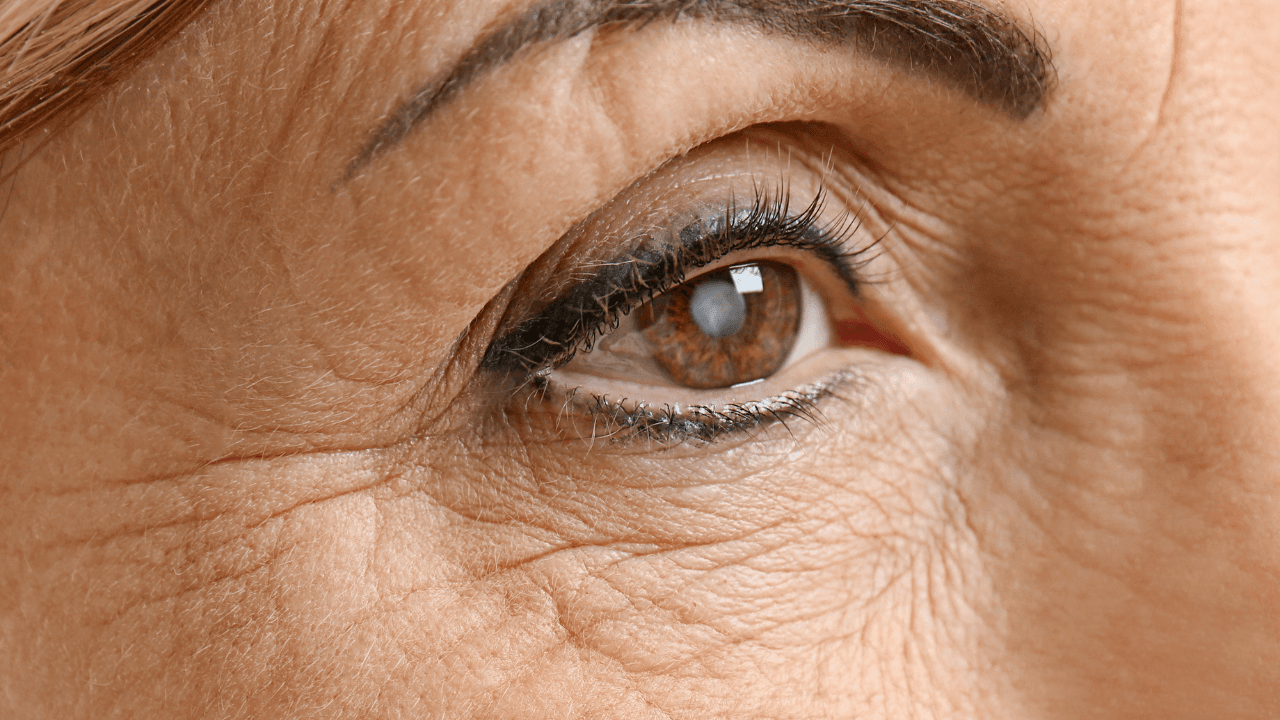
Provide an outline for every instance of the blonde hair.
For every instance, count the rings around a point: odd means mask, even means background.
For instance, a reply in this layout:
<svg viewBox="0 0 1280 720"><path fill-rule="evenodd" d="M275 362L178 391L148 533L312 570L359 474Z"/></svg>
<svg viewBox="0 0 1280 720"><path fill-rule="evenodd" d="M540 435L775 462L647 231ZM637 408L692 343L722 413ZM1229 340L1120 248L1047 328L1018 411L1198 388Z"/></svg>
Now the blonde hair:
<svg viewBox="0 0 1280 720"><path fill-rule="evenodd" d="M15 145L33 129L50 123L70 121L104 89L161 46L192 19L211 0L0 0L0 155Z"/></svg>

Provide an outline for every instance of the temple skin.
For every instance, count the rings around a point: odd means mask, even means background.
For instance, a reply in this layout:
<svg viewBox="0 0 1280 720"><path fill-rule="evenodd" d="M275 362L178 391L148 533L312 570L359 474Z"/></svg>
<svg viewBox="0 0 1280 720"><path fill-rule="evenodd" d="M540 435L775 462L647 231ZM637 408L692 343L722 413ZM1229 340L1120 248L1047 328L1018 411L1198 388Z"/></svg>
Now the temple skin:
<svg viewBox="0 0 1280 720"><path fill-rule="evenodd" d="M1280 716L1280 77L1280 6L1269 0L1033 0L989 6L1040 37L1055 69L1051 91L1024 117L917 68L749 25L698 17L595 29L528 49L478 78L353 174L349 169L390 116L496 27L532 6L523 0L247 0L219 3L62 133L37 132L5 159L0 253L0 717L22 718L1260 718ZM619 231L781 177L801 202L819 187L863 222L854 244L883 238L857 307L909 352L833 346L768 382L782 389L814 380L812 366L853 368L857 378L821 404L821 422L775 426L708 446L621 446L578 436L477 367L490 341L582 264L612 255ZM832 314L854 300L831 292Z"/></svg>

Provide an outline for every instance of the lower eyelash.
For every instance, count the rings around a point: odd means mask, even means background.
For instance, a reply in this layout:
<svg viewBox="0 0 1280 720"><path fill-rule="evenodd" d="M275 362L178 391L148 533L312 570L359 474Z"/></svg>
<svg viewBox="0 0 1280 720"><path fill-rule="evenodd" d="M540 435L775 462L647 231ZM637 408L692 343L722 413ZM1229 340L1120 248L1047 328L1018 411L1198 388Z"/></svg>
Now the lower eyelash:
<svg viewBox="0 0 1280 720"><path fill-rule="evenodd" d="M656 406L642 402L629 407L627 399L613 400L598 394L579 395L580 388L561 391L543 377L536 378L534 387L540 401L551 402L550 394L559 391L564 397L560 411L562 418L578 413L591 421L590 433L584 433L582 439L591 441L604 440L614 444L678 445L683 444L708 445L729 436L751 432L779 424L790 433L789 421L799 421L821 427L825 421L818 404L834 396L839 388L856 379L853 371L847 370L836 373L824 381L803 386L770 398L715 407L698 405L680 408L668 405Z"/></svg>

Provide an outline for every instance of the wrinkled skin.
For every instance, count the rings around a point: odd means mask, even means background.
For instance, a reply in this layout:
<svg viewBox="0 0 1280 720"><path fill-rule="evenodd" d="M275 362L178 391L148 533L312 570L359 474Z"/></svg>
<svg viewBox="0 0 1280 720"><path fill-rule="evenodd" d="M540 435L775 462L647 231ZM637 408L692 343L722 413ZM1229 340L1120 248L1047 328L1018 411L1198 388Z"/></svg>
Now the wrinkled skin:
<svg viewBox="0 0 1280 720"><path fill-rule="evenodd" d="M681 718L1242 718L1280 715L1280 77L1280 6L1268 0L1026 0L1007 11L1042 31L1059 73L1044 108L1019 122L946 86L870 59L697 19L591 34L529 53L471 87L398 146L343 183L344 170L383 116L522 1L436 0L409 3L221 2L64 132L29 139L0 227L0 716L28 718L182 717ZM558 237L622 192L678 204L683 187L654 170L692 150L680 172L743 174L785 157L797 187L818 178L885 238L864 304L911 354L835 348L861 378L821 406L822 418L705 446L622 446L561 432L547 414L520 408L476 365L512 299L503 289L528 266L526 291Z"/></svg>

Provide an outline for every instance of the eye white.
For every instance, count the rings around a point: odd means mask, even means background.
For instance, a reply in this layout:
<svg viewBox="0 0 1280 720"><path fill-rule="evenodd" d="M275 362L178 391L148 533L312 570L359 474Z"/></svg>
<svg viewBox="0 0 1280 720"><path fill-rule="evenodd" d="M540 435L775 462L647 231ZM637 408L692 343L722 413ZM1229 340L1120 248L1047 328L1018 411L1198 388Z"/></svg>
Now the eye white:
<svg viewBox="0 0 1280 720"><path fill-rule="evenodd" d="M795 341L789 354L777 372L782 372L793 365L832 345L832 334L831 323L824 299L803 276L800 276L801 308L801 317Z"/></svg>

